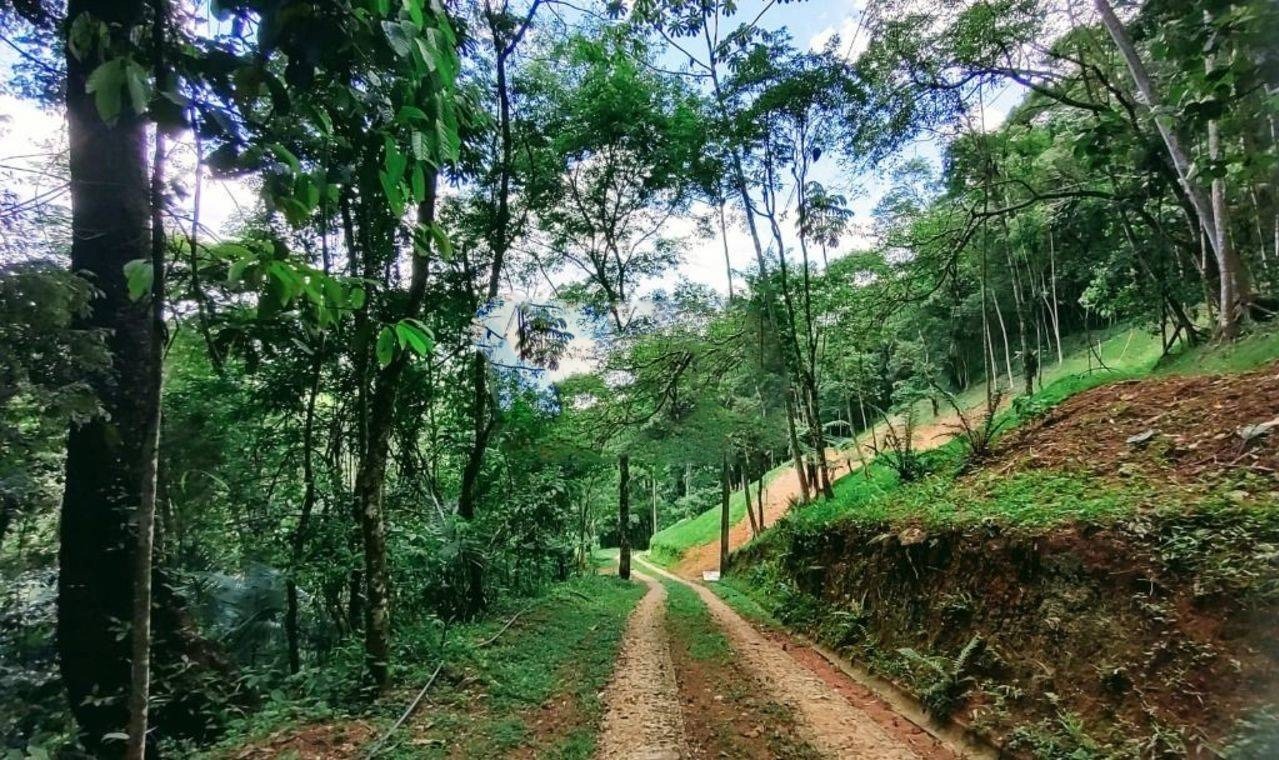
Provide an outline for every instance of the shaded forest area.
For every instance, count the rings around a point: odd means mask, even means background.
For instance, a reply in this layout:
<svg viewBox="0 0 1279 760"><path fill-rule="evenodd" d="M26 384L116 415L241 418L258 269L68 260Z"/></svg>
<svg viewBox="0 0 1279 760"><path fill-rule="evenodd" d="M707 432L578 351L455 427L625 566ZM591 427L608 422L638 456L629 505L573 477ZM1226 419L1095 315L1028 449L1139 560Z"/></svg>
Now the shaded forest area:
<svg viewBox="0 0 1279 760"><path fill-rule="evenodd" d="M924 479L934 465L913 443L921 416L957 411L973 462L989 455L1002 403L1025 415L1047 371L1082 353L1089 371L1104 367L1100 340L1123 326L1151 336L1161 357L1247 336L1274 316L1279 268L1279 9L1270 2L1080 0L874 1L860 14L856 35L810 47L773 20L781 6L663 0L573 5L556 0L356 1L13 0L0 6L7 95L66 118L43 152L0 161L0 747L19 756L184 757L235 736L384 699L450 652L449 631L585 582L598 547L620 547L622 570L655 533L721 504L738 491L754 526L767 472L788 463L798 472L800 505L837 501L832 449L871 451L903 482ZM225 230L200 216L213 190L234 193L240 210ZM724 289L681 278L681 265L712 250ZM633 592L586 585L605 613L633 603ZM997 116L992 103L1012 91L1016 106Z"/></svg>

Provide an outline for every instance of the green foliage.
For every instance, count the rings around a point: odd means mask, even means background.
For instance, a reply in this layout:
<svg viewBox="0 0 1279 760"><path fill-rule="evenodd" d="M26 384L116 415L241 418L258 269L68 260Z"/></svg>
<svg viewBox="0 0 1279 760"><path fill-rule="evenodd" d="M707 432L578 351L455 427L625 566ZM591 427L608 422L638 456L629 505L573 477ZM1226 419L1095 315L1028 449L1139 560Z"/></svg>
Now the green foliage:
<svg viewBox="0 0 1279 760"><path fill-rule="evenodd" d="M7 577L51 563L57 552L52 538L57 526L50 519L61 493L61 453L68 425L83 423L98 414L99 405L90 383L110 367L102 331L79 325L96 291L90 283L49 263L37 260L0 267L0 572Z"/></svg>
<svg viewBox="0 0 1279 760"><path fill-rule="evenodd" d="M974 681L969 672L984 650L985 642L980 636L973 636L965 646L952 658L936 655L923 655L911 648L904 648L897 650L916 674L917 692L920 700L931 716L943 719L949 717L961 703Z"/></svg>

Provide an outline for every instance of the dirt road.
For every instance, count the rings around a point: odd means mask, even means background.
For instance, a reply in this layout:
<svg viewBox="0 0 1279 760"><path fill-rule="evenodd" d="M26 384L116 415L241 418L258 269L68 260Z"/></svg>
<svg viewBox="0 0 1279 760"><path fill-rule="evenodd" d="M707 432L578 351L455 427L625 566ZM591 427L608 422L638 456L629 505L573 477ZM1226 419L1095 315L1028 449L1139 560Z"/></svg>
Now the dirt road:
<svg viewBox="0 0 1279 760"><path fill-rule="evenodd" d="M606 691L605 713L597 756L601 760L677 760L688 756L684 737L683 722L665 624L666 592L662 584L641 573L632 574L648 586L648 591L632 613L627 625L613 679Z"/></svg>
<svg viewBox="0 0 1279 760"><path fill-rule="evenodd" d="M782 471L764 489L764 528L773 525L788 512L793 504L798 502L802 494L797 470L792 466ZM915 450L923 451L941 446L952 438L959 427L959 416L951 410L915 428L913 438ZM720 541L716 540L688 549L675 567L675 573L685 579L700 580L704 571L718 570ZM832 477L836 481L851 474L860 466L861 459L855 450L841 450L831 449L827 455ZM729 543L731 551L740 548L754 538L748 518L744 515L730 529ZM873 456L868 441L863 451L867 460ZM882 425L876 428L876 438L881 437L886 430Z"/></svg>
<svg viewBox="0 0 1279 760"><path fill-rule="evenodd" d="M904 760L910 758L952 758L956 755L919 727L907 720L826 664L793 656L790 650L803 648L783 637L767 638L701 583L691 582L644 562L644 572L686 585L697 593L724 634L738 659L774 701L790 709L805 741L823 756L833 758L872 758L888 760Z"/></svg>

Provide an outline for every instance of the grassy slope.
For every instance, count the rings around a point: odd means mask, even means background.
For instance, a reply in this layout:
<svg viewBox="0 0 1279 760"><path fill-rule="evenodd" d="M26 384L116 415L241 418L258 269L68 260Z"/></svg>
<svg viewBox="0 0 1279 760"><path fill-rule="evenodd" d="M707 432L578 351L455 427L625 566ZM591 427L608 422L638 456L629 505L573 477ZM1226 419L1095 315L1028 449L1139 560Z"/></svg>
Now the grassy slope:
<svg viewBox="0 0 1279 760"><path fill-rule="evenodd" d="M982 472L958 485L951 475L964 454L959 441L953 441L926 455L936 475L901 488L894 471L874 461L865 471L837 481L834 500L813 505L787 518L797 525L812 526L844 517L863 520L918 521L927 525L962 524L992 519L1029 526L1041 526L1064 520L1102 520L1130 513L1134 508L1158 500L1156 485L1133 476L1121 487L1072 473L1042 470L1006 475ZM1255 368L1279 357L1279 330L1258 331L1231 345L1212 344L1171 357L1157 366L1158 340L1153 341L1154 356L1121 333L1107 341L1109 355L1120 344L1128 344L1125 361L1108 358L1110 370L1062 375L1034 395L1022 408L1042 411L1078 393L1114 381L1149 375L1239 372ZM1023 421L1017 407L1002 412L1001 430L1011 429Z"/></svg>
<svg viewBox="0 0 1279 760"><path fill-rule="evenodd" d="M718 503L695 517L682 520L660 531L652 537L650 544L650 557L657 564L668 567L674 565L688 548L719 540L721 507ZM730 495L730 522L734 525L746 518L744 493L739 490ZM790 465L784 464L764 475L766 486L779 473ZM754 492L752 492L752 504L754 504Z"/></svg>
<svg viewBox="0 0 1279 760"><path fill-rule="evenodd" d="M1043 375L1046 390L1037 395L1045 403L1055 403L1073 394L1106 382L1145 374L1151 371L1160 355L1159 337L1133 327L1096 333L1093 339L1102 342L1092 355L1083 339L1065 340L1066 352L1060 365L1047 356ZM674 565L689 548L718 540L720 527L720 506L716 504L695 517L677 523L657 533L652 540L650 553L654 562L669 567ZM836 503L877 494L895 486L895 477L886 468L871 465L869 482L862 478L844 478L836 484ZM985 392L984 383L958 395L957 401L962 408L971 408L982 403ZM735 492L730 499L730 519L733 525L745 518L745 503L741 492ZM926 424L932 419L928 402L921 402L918 411L920 424ZM816 517L830 509L824 505L816 505L805 511ZM770 479L791 465L785 463L765 476ZM1100 369L1097 357L1101 358L1108 369ZM1279 354L1279 345L1272 347Z"/></svg>

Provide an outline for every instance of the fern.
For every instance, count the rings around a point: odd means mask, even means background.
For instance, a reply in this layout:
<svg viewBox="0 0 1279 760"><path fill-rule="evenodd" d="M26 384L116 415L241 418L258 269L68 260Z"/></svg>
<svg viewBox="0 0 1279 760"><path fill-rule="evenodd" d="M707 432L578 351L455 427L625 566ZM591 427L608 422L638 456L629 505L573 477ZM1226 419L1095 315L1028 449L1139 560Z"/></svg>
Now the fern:
<svg viewBox="0 0 1279 760"><path fill-rule="evenodd" d="M926 669L927 675L921 679L918 697L929 714L937 718L945 718L952 714L975 680L968 672L984 650L985 642L979 635L974 635L953 659L937 655L931 656L922 654L911 648L903 648L896 650L919 669Z"/></svg>

